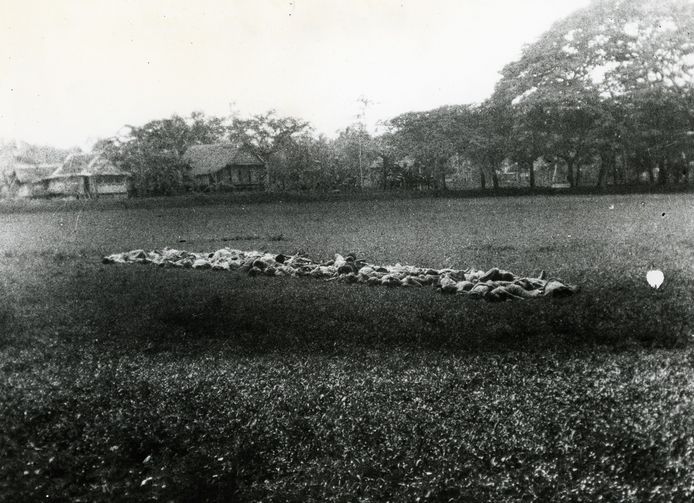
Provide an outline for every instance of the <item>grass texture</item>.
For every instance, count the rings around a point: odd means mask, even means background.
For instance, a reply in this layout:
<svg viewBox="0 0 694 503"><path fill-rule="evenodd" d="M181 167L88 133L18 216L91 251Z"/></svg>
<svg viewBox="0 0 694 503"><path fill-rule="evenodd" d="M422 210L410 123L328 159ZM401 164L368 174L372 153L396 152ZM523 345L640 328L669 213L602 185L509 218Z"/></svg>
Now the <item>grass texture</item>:
<svg viewBox="0 0 694 503"><path fill-rule="evenodd" d="M3 214L0 220L0 501L597 501L690 501L694 496L694 351L691 346L694 323L694 199L684 194L510 198L236 203L182 207L104 208L85 206ZM541 271L583 288L575 297L491 304L423 289L390 289L289 278L248 277L238 273L101 264L104 253L165 246L205 252L226 246L288 253L303 252L319 260L350 252L375 263L486 269L497 266L525 276ZM663 269L666 280L660 291L649 288L644 276L651 267Z"/></svg>

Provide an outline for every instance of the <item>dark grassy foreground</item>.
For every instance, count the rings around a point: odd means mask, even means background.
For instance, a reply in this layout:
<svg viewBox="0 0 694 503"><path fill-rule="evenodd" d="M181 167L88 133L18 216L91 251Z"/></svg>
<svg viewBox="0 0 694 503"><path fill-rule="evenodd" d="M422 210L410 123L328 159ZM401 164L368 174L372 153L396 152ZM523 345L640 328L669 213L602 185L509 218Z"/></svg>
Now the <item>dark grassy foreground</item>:
<svg viewBox="0 0 694 503"><path fill-rule="evenodd" d="M690 348L694 319L694 203L690 195L584 197L253 204L188 208L66 211L0 215L0 500L12 501L252 501L520 501L690 501L694 495L694 350ZM496 265L524 275L543 269L583 288L578 297L495 304L442 296L429 289L389 289L288 278L249 278L238 274L100 264L102 253L166 245L209 251L223 246L306 252L319 259L350 250L374 262L486 268ZM656 293L645 284L645 271L654 266L666 272L666 287Z"/></svg>

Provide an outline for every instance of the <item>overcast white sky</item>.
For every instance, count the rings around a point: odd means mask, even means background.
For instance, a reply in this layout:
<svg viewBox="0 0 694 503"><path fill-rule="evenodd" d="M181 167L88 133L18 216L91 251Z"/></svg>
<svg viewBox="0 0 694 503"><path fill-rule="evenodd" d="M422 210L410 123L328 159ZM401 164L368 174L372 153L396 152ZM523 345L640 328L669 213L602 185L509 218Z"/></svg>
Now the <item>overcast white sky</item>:
<svg viewBox="0 0 694 503"><path fill-rule="evenodd" d="M354 121L359 109L358 98L363 95L375 103L368 108L367 120L372 123L408 111L484 100L491 92L503 65L519 56L522 45L533 41L556 20L589 3L584 0L111 0L0 0L0 136L65 147L88 145L90 139L114 135L124 124L140 125L150 120L201 110L208 114L227 115L233 107L243 115L275 108L281 113L302 117L329 136Z"/></svg>

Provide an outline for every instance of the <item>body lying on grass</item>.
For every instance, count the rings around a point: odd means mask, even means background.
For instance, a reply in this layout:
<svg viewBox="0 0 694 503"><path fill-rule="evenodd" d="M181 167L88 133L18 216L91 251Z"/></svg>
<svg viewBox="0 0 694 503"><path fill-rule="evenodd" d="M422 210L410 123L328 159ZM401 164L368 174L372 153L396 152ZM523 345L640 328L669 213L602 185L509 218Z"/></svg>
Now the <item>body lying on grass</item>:
<svg viewBox="0 0 694 503"><path fill-rule="evenodd" d="M446 268L438 270L398 264L386 266L370 264L351 254L344 256L336 254L334 260L321 263L300 255L287 255L255 251L246 251L224 248L211 253L196 253L168 248L152 251L136 250L104 256L103 263L137 263L186 268L244 271L250 275L283 276L309 276L322 279L352 283L364 283L371 286L412 287L432 286L444 293L459 294L491 301L517 300L546 296L561 296L572 295L578 291L578 287L566 284L557 279L547 279L543 270L536 278L519 277L510 272L496 268L485 271L471 269L459 270Z"/></svg>

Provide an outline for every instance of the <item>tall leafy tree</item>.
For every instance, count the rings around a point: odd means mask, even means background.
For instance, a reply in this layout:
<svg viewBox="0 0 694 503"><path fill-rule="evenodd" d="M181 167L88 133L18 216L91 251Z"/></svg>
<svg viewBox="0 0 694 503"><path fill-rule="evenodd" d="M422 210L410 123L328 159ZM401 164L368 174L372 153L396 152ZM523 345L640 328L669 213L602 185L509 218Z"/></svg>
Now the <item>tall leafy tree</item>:
<svg viewBox="0 0 694 503"><path fill-rule="evenodd" d="M694 4L686 0L665 0L658 2L646 0L598 0L557 23L536 42L526 47L520 59L505 67L492 99L512 111L515 139L521 143L514 155L528 159L538 154L561 158L567 163L570 183L578 182L581 164L598 156L602 159L600 179L619 154L624 161L631 160L638 170L647 164L651 169L659 162L660 173L667 173L670 162L654 159L653 151L661 153L663 145L672 143L676 147L667 152L679 159L686 150L686 130L692 126L694 75ZM668 127L649 127L649 122L673 113L677 120ZM650 130L652 134L644 134L644 129ZM664 134L654 134L657 129Z"/></svg>
<svg viewBox="0 0 694 503"><path fill-rule="evenodd" d="M365 174L378 155L378 148L373 138L362 123L357 122L339 132L333 143L336 155L336 172L340 185L363 189Z"/></svg>
<svg viewBox="0 0 694 503"><path fill-rule="evenodd" d="M373 138L373 151L376 157L376 161L373 165L375 169L373 170L372 175L377 182L376 184L384 191L397 184L397 180L402 177L401 168L397 163L398 159L406 155L398 147L391 131L387 131Z"/></svg>
<svg viewBox="0 0 694 503"><path fill-rule="evenodd" d="M459 119L465 120L464 127L458 128L460 141L464 141L462 149L463 155L479 166L481 186L484 190L486 183L486 174L491 176L493 188L499 188L498 172L505 158L509 156L510 145L512 130L512 124L508 109L503 103L487 100L481 105L467 109L468 113L459 115Z"/></svg>
<svg viewBox="0 0 694 503"><path fill-rule="evenodd" d="M286 160L289 151L296 148L295 137L305 133L311 130L309 123L297 118L286 116L279 116L273 109L265 113L253 115L249 118L234 118L227 130L228 138L233 142L245 145L250 148L258 155L267 161L269 169L268 176L268 185L273 185L278 177L285 180L288 175Z"/></svg>
<svg viewBox="0 0 694 503"><path fill-rule="evenodd" d="M464 106L448 106L424 112L409 112L398 116L390 120L391 140L397 150L412 156L423 166L422 174L435 188L446 189L446 176L450 170L449 159L466 148L469 131L470 107Z"/></svg>
<svg viewBox="0 0 694 503"><path fill-rule="evenodd" d="M225 131L222 119L215 117L208 117L199 112L194 112L188 118L175 115L169 118L151 121L139 127L128 125L126 134L101 140L95 145L94 150L101 152L133 174L136 191L139 195L156 194L169 194L182 190L186 183L186 170L181 158L190 145L213 143L221 140Z"/></svg>

